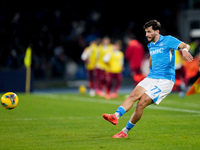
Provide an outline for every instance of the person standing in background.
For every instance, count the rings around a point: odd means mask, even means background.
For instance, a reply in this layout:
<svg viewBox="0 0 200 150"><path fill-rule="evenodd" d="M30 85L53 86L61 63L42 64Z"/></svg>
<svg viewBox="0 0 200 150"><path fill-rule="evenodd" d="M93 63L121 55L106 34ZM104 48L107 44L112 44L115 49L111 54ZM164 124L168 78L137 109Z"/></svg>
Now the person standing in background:
<svg viewBox="0 0 200 150"><path fill-rule="evenodd" d="M135 81L135 87L144 77L141 72L141 65L144 55L145 54L143 45L137 40L135 39L133 35L130 35L128 39L128 43L125 53L125 58L128 60L130 69L133 77L134 83Z"/></svg>
<svg viewBox="0 0 200 150"><path fill-rule="evenodd" d="M117 97L121 82L122 78L122 73L124 61L124 56L123 52L120 51L122 46L122 42L119 40L117 40L113 45L113 51L109 52L105 55L103 59L105 63L107 63L109 67L109 72L107 76L107 84L106 93L105 97L106 99L115 98ZM111 93L110 94L112 86L114 80L116 82L115 84L113 93Z"/></svg>
<svg viewBox="0 0 200 150"><path fill-rule="evenodd" d="M109 37L105 37L102 39L102 43L98 46L97 58L96 69L96 79L97 85L96 90L96 94L100 96L104 96L104 91L103 91L106 85L106 70L108 70L108 66L103 60L104 56L109 52L111 52L113 47L111 43L110 44L110 39Z"/></svg>
<svg viewBox="0 0 200 150"><path fill-rule="evenodd" d="M94 41L91 41L89 46L87 47L86 47L81 56L81 59L85 62L85 66L87 70L89 85L89 90L90 88L89 95L91 96L95 96L95 92L96 84L95 75L96 77L95 72L96 58L98 47L96 40L92 40Z"/></svg>

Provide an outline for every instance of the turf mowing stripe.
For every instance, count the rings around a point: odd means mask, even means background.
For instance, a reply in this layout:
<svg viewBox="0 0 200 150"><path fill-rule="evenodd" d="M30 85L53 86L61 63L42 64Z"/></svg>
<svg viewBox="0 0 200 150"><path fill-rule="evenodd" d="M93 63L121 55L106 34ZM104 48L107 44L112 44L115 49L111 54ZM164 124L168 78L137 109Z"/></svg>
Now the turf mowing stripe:
<svg viewBox="0 0 200 150"><path fill-rule="evenodd" d="M119 105L123 102L111 100L106 100L102 98L103 99L98 98L98 99L87 97L74 96L69 98L72 99L70 100L77 101L88 102L95 103L108 104ZM191 113L200 114L200 111L188 109L176 108L169 107L159 106L151 105L146 108L155 109L161 110L174 111L180 112ZM57 98L58 99L66 100L66 96L64 97L63 97L59 95L50 94L46 94L44 95L37 95L35 96L47 97L53 99Z"/></svg>

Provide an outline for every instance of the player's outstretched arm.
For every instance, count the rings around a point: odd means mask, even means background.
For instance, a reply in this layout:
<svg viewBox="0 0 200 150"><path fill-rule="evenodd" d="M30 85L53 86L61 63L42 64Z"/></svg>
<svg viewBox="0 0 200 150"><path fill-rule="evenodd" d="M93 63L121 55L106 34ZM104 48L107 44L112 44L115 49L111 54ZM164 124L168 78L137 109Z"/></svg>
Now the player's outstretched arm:
<svg viewBox="0 0 200 150"><path fill-rule="evenodd" d="M182 53L184 58L188 61L191 62L193 60L193 56L188 52L190 50L190 46L187 44L183 42L181 43L180 43L178 47L181 49L182 49Z"/></svg>

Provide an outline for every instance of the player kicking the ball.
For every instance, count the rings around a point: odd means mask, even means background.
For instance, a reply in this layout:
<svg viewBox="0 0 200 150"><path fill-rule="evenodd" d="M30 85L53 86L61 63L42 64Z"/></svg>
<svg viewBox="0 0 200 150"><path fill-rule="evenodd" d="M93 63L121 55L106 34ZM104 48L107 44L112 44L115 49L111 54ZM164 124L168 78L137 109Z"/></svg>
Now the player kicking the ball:
<svg viewBox="0 0 200 150"><path fill-rule="evenodd" d="M138 100L137 106L130 119L124 128L120 132L113 136L113 138L123 138L127 137L128 133L135 125L139 121L142 116L145 107L151 104L159 104L171 91L173 87L175 80L175 50L182 50L183 57L190 62L194 59L189 52L190 46L172 36L163 36L160 34L161 24L156 20L150 20L149 22L145 23L144 28L146 35L147 39L150 43L148 45L150 56L150 71L147 77L138 84L131 93L127 99L123 101L114 114L103 114L103 118L108 121L114 125L117 125L120 117L130 110L134 103Z"/></svg>

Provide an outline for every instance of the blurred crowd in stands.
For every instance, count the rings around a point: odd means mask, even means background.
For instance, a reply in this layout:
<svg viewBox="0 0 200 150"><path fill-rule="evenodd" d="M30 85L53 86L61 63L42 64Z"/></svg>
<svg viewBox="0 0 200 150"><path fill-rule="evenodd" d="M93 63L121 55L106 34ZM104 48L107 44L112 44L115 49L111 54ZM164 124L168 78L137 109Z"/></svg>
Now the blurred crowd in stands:
<svg viewBox="0 0 200 150"><path fill-rule="evenodd" d="M155 9L156 5L151 2L146 1L137 2L133 3L129 1L121 2L110 2L103 0L98 0L94 1L70 1L57 3L54 1L42 4L30 1L24 2L22 4L17 1L12 2L12 6L9 1L0 1L0 71L11 69L23 69L24 65L23 61L26 49L28 46L32 46L32 71L33 69L35 79L65 78L69 78L73 79L77 73L82 77L84 65L80 58L82 52L89 44L92 40L106 36L110 37L112 43L115 39L119 39L123 42L122 51L124 54L128 44L127 39L130 35L134 35L138 41L144 46L144 58L146 58L147 49L146 45L147 43L144 32L142 27L145 22L153 17L161 22L163 26L163 34L171 34L175 36L177 35L177 27L176 25L177 13L181 10L187 9L187 1L181 0L158 7ZM195 49L199 49L199 43L197 43L194 48ZM126 59L124 64L128 66L128 59Z"/></svg>

